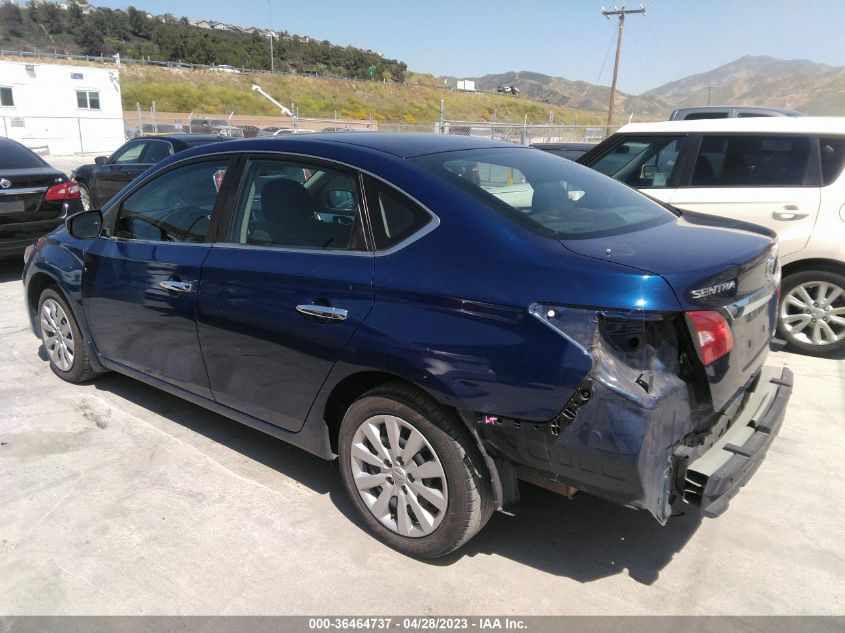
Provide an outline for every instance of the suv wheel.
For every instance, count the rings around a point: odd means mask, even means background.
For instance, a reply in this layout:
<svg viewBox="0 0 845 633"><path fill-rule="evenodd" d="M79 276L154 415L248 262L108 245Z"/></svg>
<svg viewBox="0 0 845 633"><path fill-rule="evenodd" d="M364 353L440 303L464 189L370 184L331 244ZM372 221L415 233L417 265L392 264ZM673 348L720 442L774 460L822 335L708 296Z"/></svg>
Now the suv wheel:
<svg viewBox="0 0 845 633"><path fill-rule="evenodd" d="M73 383L81 383L93 378L96 373L90 364L88 348L82 338L79 328L71 310L59 293L49 287L42 294L39 301L38 315L42 342L49 359L50 367L55 374L64 380Z"/></svg>
<svg viewBox="0 0 845 633"><path fill-rule="evenodd" d="M459 421L437 404L408 386L397 383L377 388L367 393L350 406L341 424L338 449L341 472L346 490L367 526L383 542L406 554L426 558L443 556L464 544L484 526L493 511L492 495L480 455L462 430Z"/></svg>
<svg viewBox="0 0 845 633"><path fill-rule="evenodd" d="M845 276L829 271L802 271L786 277L783 282L781 303L779 308L778 329L779 336L786 340L790 348L794 351L820 356L836 356L845 351Z"/></svg>

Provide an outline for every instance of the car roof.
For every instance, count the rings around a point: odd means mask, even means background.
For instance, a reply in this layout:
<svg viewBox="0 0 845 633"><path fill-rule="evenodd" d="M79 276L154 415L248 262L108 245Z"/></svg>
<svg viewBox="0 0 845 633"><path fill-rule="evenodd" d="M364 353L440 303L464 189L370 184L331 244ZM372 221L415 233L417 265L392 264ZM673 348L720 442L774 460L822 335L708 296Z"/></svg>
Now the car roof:
<svg viewBox="0 0 845 633"><path fill-rule="evenodd" d="M299 151L310 146L326 148L341 146L355 146L359 148L389 154L402 159L444 152L491 148L522 148L514 144L458 135L411 133L374 133L358 134L317 133L305 135L296 135L228 141L226 149L230 150L236 147L240 151L270 150L285 151L285 147L296 147ZM204 148L196 151L197 154L211 153L218 150L209 148Z"/></svg>
<svg viewBox="0 0 845 633"><path fill-rule="evenodd" d="M745 132L774 133L841 134L845 134L845 117L750 117L744 118L703 119L676 121L664 121L649 123L631 123L620 128L617 133L640 133L679 132L683 133L706 132L740 133Z"/></svg>

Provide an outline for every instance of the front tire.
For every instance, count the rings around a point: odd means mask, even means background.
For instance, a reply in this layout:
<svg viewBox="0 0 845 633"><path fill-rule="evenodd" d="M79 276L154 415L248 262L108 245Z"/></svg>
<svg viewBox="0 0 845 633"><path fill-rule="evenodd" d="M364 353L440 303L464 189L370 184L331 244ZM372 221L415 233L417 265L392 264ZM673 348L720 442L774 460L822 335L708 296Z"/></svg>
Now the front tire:
<svg viewBox="0 0 845 633"><path fill-rule="evenodd" d="M492 495L482 458L462 427L460 421L436 403L411 387L399 382L373 389L353 403L343 417L338 442L339 462L344 485L353 503L370 530L382 541L403 553L422 558L436 558L450 553L471 539L486 523L493 511Z"/></svg>
<svg viewBox="0 0 845 633"><path fill-rule="evenodd" d="M51 370L62 379L71 383L81 383L89 380L95 376L96 372L91 366L88 348L84 341L72 311L62 296L55 289L47 288L41 295L38 306L38 315L42 342L48 356Z"/></svg>
<svg viewBox="0 0 845 633"><path fill-rule="evenodd" d="M94 208L90 191L88 187L83 183L79 183L80 196L81 200L81 204L85 212Z"/></svg>
<svg viewBox="0 0 845 633"><path fill-rule="evenodd" d="M838 356L845 352L845 276L831 271L823 270L809 270L795 273L785 278L782 287L782 296L778 316L778 335L785 340L792 351L823 357Z"/></svg>

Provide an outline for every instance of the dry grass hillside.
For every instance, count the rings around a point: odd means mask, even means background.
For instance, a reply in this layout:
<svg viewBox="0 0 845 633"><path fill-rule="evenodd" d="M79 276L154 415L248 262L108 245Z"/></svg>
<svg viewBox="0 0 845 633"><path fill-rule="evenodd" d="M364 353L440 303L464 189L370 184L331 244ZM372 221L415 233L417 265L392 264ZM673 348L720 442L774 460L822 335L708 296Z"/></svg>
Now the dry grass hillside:
<svg viewBox="0 0 845 633"><path fill-rule="evenodd" d="M603 114L503 95L465 93L445 89L431 76L412 74L405 84L355 81L261 74L246 74L133 65L124 65L121 70L121 81L124 109L133 110L138 102L143 109L148 109L154 100L159 111L181 112L234 113L244 115L278 115L278 109L265 99L250 90L251 84L256 83L285 106L295 102L300 116L366 119L371 115L377 121L428 125L439 119L440 99L445 100L447 119L456 120L491 121L495 115L497 122L515 122L546 123L552 110L556 124L572 123L577 118L579 124L600 122Z"/></svg>

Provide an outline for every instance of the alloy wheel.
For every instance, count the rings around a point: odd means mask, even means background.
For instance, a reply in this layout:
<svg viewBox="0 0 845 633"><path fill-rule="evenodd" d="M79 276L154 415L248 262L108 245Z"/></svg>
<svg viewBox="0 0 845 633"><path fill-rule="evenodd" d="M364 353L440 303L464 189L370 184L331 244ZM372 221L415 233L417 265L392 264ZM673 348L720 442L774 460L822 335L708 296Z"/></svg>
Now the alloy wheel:
<svg viewBox="0 0 845 633"><path fill-rule="evenodd" d="M374 517L391 531L406 537L424 537L435 531L446 516L448 501L448 488L443 464L431 445L411 423L392 415L376 415L365 420L355 432L351 446L351 468L355 486L362 500Z"/></svg>
<svg viewBox="0 0 845 633"><path fill-rule="evenodd" d="M798 342L819 347L831 345L845 339L845 290L836 284L825 281L809 281L800 284L791 289L783 299L780 310L780 318L786 332Z"/></svg>
<svg viewBox="0 0 845 633"><path fill-rule="evenodd" d="M45 348L50 359L57 368L65 372L69 371L73 367L75 343L68 317L59 303L53 299L49 298L43 302L40 313L40 320L42 339Z"/></svg>
<svg viewBox="0 0 845 633"><path fill-rule="evenodd" d="M91 197L88 188L84 185L80 185L79 189L80 191L81 202L83 210L87 211L92 209Z"/></svg>

